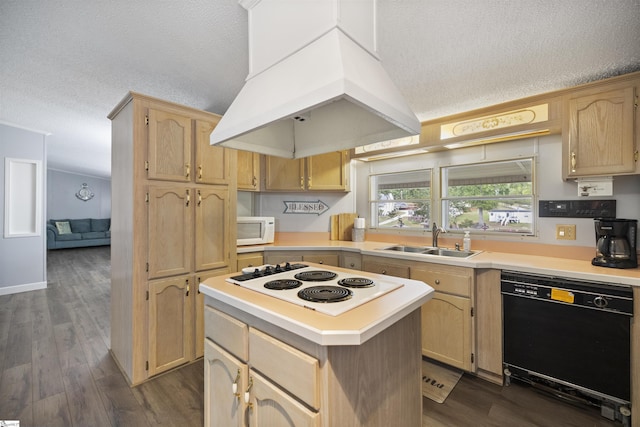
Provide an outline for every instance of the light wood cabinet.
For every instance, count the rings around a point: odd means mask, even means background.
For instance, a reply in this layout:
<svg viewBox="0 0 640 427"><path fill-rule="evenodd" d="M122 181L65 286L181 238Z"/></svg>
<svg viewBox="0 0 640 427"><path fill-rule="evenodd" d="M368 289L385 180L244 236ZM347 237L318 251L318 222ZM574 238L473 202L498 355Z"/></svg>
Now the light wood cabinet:
<svg viewBox="0 0 640 427"><path fill-rule="evenodd" d="M475 269L475 284L476 296L474 313L476 322L476 374L482 378L500 385L503 385L502 346L502 335L503 331L502 314L502 297L500 290L501 271L496 269Z"/></svg>
<svg viewBox="0 0 640 427"><path fill-rule="evenodd" d="M472 314L473 300L473 285L474 274L473 269L469 268L430 264L419 264L411 267L411 278L425 282L436 290L432 299L422 306L422 351L423 355L442 362L471 372L475 371L474 338L474 327Z"/></svg>
<svg viewBox="0 0 640 427"><path fill-rule="evenodd" d="M242 253L237 255L237 269L236 271L240 272L243 268L252 267L258 267L265 264L264 259L263 252L255 252L251 253Z"/></svg>
<svg viewBox="0 0 640 427"><path fill-rule="evenodd" d="M237 153L237 186L238 190L251 191L260 191L261 161L262 156L257 153L239 150Z"/></svg>
<svg viewBox="0 0 640 427"><path fill-rule="evenodd" d="M340 258L339 252L335 251L269 251L265 253L265 264L282 264L286 262L309 262L333 266L339 266Z"/></svg>
<svg viewBox="0 0 640 427"><path fill-rule="evenodd" d="M352 253L343 251L341 254L341 267L347 268L355 270L362 270L362 256L358 253Z"/></svg>
<svg viewBox="0 0 640 427"><path fill-rule="evenodd" d="M229 273L236 268L235 240L236 196L236 155L234 150L209 145L209 135L221 117L213 114L130 92L109 115L112 123L111 320L111 352L130 384L136 385L159 373L196 359L204 354L203 297L198 294L198 282L203 277Z"/></svg>
<svg viewBox="0 0 640 427"><path fill-rule="evenodd" d="M368 427L388 425L419 426L422 413L422 397L420 393L420 361L417 352L419 341L419 309L413 312L360 345L322 346L276 326L249 313L230 306L216 299L205 297L206 334L205 377L205 427L237 426L238 413L243 425L267 427L276 426L298 426L321 427L339 426ZM239 398L233 395L233 384L237 379ZM244 399L244 391L248 392L248 403Z"/></svg>
<svg viewBox="0 0 640 427"><path fill-rule="evenodd" d="M388 258L371 256L362 256L362 270L369 272L397 277L410 278L410 266L406 263Z"/></svg>
<svg viewBox="0 0 640 427"><path fill-rule="evenodd" d="M621 83L615 83L607 86L599 85L588 89L575 91L565 97L565 107L566 115L563 133L563 175L565 179L574 177L633 174L638 173L638 149L640 137L636 129L639 115L637 107L640 81Z"/></svg>
<svg viewBox="0 0 640 427"><path fill-rule="evenodd" d="M350 191L349 174L349 151L337 151L309 157L304 159L289 159L271 156L265 156L265 189L271 191Z"/></svg>
<svg viewBox="0 0 640 427"><path fill-rule="evenodd" d="M179 276L166 279L162 279L149 282L149 375L152 376L188 362L193 359L193 299L194 284L191 276Z"/></svg>

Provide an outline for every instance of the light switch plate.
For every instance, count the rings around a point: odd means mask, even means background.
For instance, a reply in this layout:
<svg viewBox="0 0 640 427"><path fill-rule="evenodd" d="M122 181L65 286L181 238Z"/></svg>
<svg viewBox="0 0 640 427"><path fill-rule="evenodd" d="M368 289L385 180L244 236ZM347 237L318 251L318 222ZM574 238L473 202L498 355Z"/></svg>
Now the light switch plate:
<svg viewBox="0 0 640 427"><path fill-rule="evenodd" d="M556 240L576 240L576 224L557 224L556 227Z"/></svg>

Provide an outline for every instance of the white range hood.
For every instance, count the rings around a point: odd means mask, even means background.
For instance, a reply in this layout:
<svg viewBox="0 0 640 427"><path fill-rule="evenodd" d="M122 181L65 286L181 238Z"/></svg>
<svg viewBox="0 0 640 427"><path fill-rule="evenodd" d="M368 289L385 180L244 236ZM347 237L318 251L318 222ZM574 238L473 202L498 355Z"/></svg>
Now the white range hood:
<svg viewBox="0 0 640 427"><path fill-rule="evenodd" d="M250 71L244 86L211 135L211 144L288 158L299 158L419 134L420 123L386 73L376 54L375 0L309 0L301 1L279 0L241 0L240 4L249 11L249 43Z"/></svg>

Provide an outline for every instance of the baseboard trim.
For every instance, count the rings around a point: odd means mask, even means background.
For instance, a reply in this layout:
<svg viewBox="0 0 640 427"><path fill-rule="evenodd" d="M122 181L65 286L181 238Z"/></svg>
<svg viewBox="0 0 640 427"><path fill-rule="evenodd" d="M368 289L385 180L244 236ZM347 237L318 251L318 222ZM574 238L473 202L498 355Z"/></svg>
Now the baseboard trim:
<svg viewBox="0 0 640 427"><path fill-rule="evenodd" d="M18 293L31 291L45 289L47 288L47 281L43 282L39 282L12 286L0 287L0 296Z"/></svg>

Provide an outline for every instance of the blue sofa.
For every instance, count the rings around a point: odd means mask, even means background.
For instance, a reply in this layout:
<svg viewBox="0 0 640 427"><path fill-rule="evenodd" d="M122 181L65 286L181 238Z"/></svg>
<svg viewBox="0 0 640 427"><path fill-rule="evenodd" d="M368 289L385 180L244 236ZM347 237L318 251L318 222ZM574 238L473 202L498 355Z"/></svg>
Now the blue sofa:
<svg viewBox="0 0 640 427"><path fill-rule="evenodd" d="M110 245L111 239L110 222L110 218L100 219L87 218L83 219L52 219L47 222L47 248L52 249L69 248Z"/></svg>

